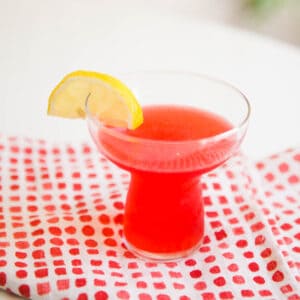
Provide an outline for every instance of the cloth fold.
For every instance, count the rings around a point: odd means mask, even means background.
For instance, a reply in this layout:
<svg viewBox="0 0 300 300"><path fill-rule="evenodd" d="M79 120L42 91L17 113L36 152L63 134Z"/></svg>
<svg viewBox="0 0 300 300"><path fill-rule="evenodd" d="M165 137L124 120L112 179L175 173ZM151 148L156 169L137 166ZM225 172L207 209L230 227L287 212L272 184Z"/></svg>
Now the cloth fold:
<svg viewBox="0 0 300 300"><path fill-rule="evenodd" d="M136 299L143 300L156 299L160 300L177 299L183 300L194 299L300 299L300 149L290 149L254 163L240 154L214 171L202 177L202 182L206 219L206 232L202 245L195 254L180 261L165 263L148 262L137 258L127 249L122 240L122 227L124 203L130 175L115 166L98 153L90 143L54 144L40 140L0 136L0 284L1 288L30 299Z"/></svg>

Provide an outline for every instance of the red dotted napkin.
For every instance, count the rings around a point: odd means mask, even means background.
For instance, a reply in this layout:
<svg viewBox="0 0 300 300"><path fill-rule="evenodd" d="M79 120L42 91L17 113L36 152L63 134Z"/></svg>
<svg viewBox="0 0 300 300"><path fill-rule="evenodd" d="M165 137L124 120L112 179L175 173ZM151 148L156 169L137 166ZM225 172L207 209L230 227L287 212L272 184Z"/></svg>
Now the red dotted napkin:
<svg viewBox="0 0 300 300"><path fill-rule="evenodd" d="M0 286L8 291L33 299L97 299L179 300L198 299L300 299L300 149L290 150L252 164L240 155L224 166L203 177L202 185L206 211L206 233L202 246L194 255L179 262L163 263L148 262L138 259L128 251L122 241L122 227L124 200L129 180L128 174L113 165L98 153L92 144L52 144L37 140L1 137L0 138Z"/></svg>

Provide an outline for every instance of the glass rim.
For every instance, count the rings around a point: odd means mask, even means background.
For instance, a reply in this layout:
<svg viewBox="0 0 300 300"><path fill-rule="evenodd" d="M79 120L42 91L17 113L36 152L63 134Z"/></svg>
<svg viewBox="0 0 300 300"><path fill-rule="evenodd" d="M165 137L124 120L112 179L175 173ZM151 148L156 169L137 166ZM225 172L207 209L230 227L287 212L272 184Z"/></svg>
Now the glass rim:
<svg viewBox="0 0 300 300"><path fill-rule="evenodd" d="M105 133L117 138L131 142L151 144L161 144L180 145L184 144L193 143L205 144L210 142L214 142L222 139L234 134L238 132L247 126L251 113L251 106L250 102L248 98L242 91L232 84L225 80L201 73L190 71L166 70L145 70L141 71L137 71L117 73L126 76L137 74L154 74L177 75L193 77L203 79L208 81L217 83L229 88L239 94L243 100L246 105L246 115L241 122L230 129L216 135L208 137L195 139L181 140L164 140L145 138L133 136L130 136L125 133L115 130L117 128L111 128L106 126L97 119L89 110L88 105L90 94L87 97L85 101L85 106L86 118L96 124L98 128L101 128Z"/></svg>

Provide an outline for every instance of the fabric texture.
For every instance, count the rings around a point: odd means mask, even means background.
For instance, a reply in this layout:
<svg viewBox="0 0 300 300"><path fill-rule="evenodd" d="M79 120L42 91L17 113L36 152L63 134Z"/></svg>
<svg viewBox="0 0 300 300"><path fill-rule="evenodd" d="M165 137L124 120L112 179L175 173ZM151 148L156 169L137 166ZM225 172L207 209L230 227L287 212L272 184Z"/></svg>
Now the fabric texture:
<svg viewBox="0 0 300 300"><path fill-rule="evenodd" d="M128 173L119 169L98 153L95 147L89 143L77 144L53 144L38 140L0 136L0 286L4 289L30 299L97 299L181 300L196 299L300 299L300 149L291 149L256 162L249 161L245 156L238 155L223 166L202 177L203 194L205 205L205 236L201 247L191 256L176 262L163 263L149 262L137 258L127 249L122 240L122 224L125 197L130 178Z"/></svg>

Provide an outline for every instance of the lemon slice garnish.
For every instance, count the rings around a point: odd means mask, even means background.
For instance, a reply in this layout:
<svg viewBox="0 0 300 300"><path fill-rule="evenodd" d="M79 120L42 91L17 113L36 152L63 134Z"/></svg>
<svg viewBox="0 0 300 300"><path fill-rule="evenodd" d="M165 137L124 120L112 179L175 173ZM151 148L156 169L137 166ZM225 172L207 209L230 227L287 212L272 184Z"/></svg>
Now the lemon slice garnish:
<svg viewBox="0 0 300 300"><path fill-rule="evenodd" d="M143 115L142 108L133 94L127 86L119 80L109 75L91 71L84 71L80 70L67 74L53 90L49 98L48 105L48 115L66 118L86 118L87 111L92 115L99 119L100 122L110 126L124 127L130 129L134 129L141 125L143 121Z"/></svg>

